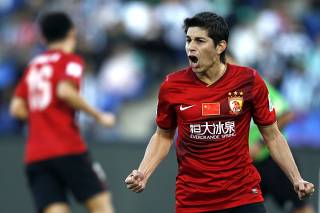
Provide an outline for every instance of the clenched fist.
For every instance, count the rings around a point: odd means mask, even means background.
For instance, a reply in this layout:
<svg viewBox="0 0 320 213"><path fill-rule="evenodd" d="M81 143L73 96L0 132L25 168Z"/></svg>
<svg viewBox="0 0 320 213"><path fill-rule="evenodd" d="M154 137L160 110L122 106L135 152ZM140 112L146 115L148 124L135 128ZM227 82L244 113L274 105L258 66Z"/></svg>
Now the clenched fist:
<svg viewBox="0 0 320 213"><path fill-rule="evenodd" d="M298 195L300 200L304 199L310 196L314 193L315 189L313 184L309 182L305 181L301 179L301 180L298 181L294 183L294 189Z"/></svg>
<svg viewBox="0 0 320 213"><path fill-rule="evenodd" d="M132 190L134 192L138 193L142 192L145 188L146 184L146 180L143 174L137 170L133 170L128 176L125 180L126 185L128 189Z"/></svg>

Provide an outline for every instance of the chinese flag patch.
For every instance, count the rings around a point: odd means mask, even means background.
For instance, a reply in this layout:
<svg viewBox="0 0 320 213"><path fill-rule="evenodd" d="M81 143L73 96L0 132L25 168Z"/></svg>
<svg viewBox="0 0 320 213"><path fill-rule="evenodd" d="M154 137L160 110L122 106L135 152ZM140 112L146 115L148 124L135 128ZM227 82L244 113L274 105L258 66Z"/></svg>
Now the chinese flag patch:
<svg viewBox="0 0 320 213"><path fill-rule="evenodd" d="M202 114L203 116L216 115L220 115L220 103L202 103Z"/></svg>

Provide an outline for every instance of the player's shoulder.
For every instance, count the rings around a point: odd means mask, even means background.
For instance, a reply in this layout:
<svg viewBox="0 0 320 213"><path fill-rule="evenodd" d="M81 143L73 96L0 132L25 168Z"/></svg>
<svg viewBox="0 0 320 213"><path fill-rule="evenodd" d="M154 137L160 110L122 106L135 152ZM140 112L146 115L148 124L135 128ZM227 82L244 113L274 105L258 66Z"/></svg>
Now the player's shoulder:
<svg viewBox="0 0 320 213"><path fill-rule="evenodd" d="M79 78L82 76L84 67L83 64L84 63L82 59L79 55L73 54L66 54L65 57L65 71L66 75L74 77Z"/></svg>
<svg viewBox="0 0 320 213"><path fill-rule="evenodd" d="M35 66L36 67L39 65L44 65L48 64L57 75L61 75L60 74L65 72L65 74L75 77L81 77L83 72L83 59L79 56L75 54L70 53L66 53L62 51L58 50L48 50L44 52L39 54L32 59L26 69L27 73L31 68Z"/></svg>
<svg viewBox="0 0 320 213"><path fill-rule="evenodd" d="M69 53L65 53L61 51L57 50L48 50L44 52L37 55L33 58L30 61L29 65L35 64L39 64L58 63L68 63L69 61L73 61L78 63L83 64L83 61L81 57L75 54Z"/></svg>
<svg viewBox="0 0 320 213"><path fill-rule="evenodd" d="M76 54L72 53L63 53L62 56L62 61L67 64L70 63L75 63L81 65L79 66L83 66L84 61L83 61L82 57Z"/></svg>
<svg viewBox="0 0 320 213"><path fill-rule="evenodd" d="M233 64L228 64L229 68L230 66L230 71L232 78L236 78L243 81L251 81L251 82L255 81L256 78L259 77L259 74L256 69L252 68L253 67L244 66Z"/></svg>
<svg viewBox="0 0 320 213"><path fill-rule="evenodd" d="M80 63L83 63L83 61L82 57L76 54L70 53L71 54L66 54L66 56L69 60L76 61Z"/></svg>
<svg viewBox="0 0 320 213"><path fill-rule="evenodd" d="M68 53L60 52L61 56L61 60L57 63L61 65L63 68L64 69L60 69L59 72L64 72L68 75L70 76L77 77L77 78L82 76L83 68L83 62L82 58L78 55L72 53Z"/></svg>
<svg viewBox="0 0 320 213"><path fill-rule="evenodd" d="M183 68L172 72L166 76L164 81L163 81L162 85L170 85L184 81L189 80L190 78L190 68L186 67L188 68Z"/></svg>
<svg viewBox="0 0 320 213"><path fill-rule="evenodd" d="M244 66L236 64L227 64L230 66L230 70L233 70L231 71L237 74L241 74L253 76L256 75L257 71L253 68L252 67Z"/></svg>
<svg viewBox="0 0 320 213"><path fill-rule="evenodd" d="M45 51L45 52L39 54L35 56L30 60L29 65L46 64L59 61L60 59L61 61L61 54L60 54L56 52L52 53L54 52Z"/></svg>

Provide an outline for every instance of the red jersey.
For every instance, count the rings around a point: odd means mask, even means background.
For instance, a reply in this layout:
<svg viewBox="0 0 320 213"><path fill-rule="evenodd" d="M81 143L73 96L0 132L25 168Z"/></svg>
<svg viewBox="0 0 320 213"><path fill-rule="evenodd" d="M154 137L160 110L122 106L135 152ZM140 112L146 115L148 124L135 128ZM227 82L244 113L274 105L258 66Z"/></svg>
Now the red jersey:
<svg viewBox="0 0 320 213"><path fill-rule="evenodd" d="M57 97L56 93L58 83L63 80L71 81L75 84L78 90L80 89L80 84L83 68L83 62L81 58L73 54L67 54L60 51L48 51L39 55L32 60L26 70L22 79L16 88L15 95L24 99L27 104L29 115L28 123L29 127L28 141L26 146L25 157L25 162L29 163L33 162L71 154L77 154L85 152L87 148L80 135L78 127L75 122L75 111L64 102Z"/></svg>
<svg viewBox="0 0 320 213"><path fill-rule="evenodd" d="M275 112L268 98L268 91L264 82L257 72L250 68L228 64L226 72L218 81L209 86L199 80L190 68L175 72L167 76L160 89L157 113L157 123L160 128L171 129L178 127L178 136L176 142L176 151L178 163L178 174L176 180L176 213L195 213L220 210L263 201L263 197L259 188L260 177L252 162L249 153L248 136L251 118L260 126L272 125L276 120Z"/></svg>

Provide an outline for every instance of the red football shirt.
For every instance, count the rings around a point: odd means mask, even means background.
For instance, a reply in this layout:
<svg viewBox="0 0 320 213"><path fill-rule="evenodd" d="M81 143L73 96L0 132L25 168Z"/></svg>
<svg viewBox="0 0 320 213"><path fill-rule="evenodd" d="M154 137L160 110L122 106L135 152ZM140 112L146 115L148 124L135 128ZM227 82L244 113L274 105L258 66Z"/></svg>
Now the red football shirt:
<svg viewBox="0 0 320 213"><path fill-rule="evenodd" d="M22 79L16 88L15 95L23 98L27 103L29 114L28 125L29 131L25 154L25 162L29 163L33 162L71 154L77 154L85 152L87 148L80 135L78 127L75 122L75 111L64 102L57 97L56 92L58 83L63 80L67 80L73 82L79 91L83 68L83 62L81 58L73 54L68 54L58 51L48 51L39 55L32 60L26 70Z"/></svg>
<svg viewBox="0 0 320 213"><path fill-rule="evenodd" d="M178 173L176 181L176 213L193 213L220 210L257 202L263 202L263 197L259 188L260 177L252 162L249 154L248 137L250 123L252 116L256 124L263 126L270 125L276 122L275 112L268 99L268 91L264 82L257 72L250 68L228 64L226 72L217 82L209 86L199 80L190 67L173 73L167 76L160 89L157 113L157 123L160 128L171 129L178 127L178 136L176 142L176 151L178 163Z"/></svg>

